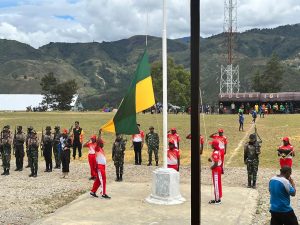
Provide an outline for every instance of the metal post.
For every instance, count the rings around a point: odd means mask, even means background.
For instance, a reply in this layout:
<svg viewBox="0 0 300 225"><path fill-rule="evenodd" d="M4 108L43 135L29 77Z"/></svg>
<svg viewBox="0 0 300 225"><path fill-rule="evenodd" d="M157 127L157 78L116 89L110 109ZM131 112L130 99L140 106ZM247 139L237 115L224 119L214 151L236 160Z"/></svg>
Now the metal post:
<svg viewBox="0 0 300 225"><path fill-rule="evenodd" d="M199 90L200 72L199 68L200 60L200 37L200 0L191 0L191 52L191 225L197 225L201 224L201 167L200 146L199 117Z"/></svg>
<svg viewBox="0 0 300 225"><path fill-rule="evenodd" d="M167 131L168 127L167 114L168 107L167 92L167 35L166 26L167 22L166 7L166 0L163 0L163 22L162 47L163 51L162 56L163 64L162 62L163 68L163 164L164 168L167 168L167 150L168 146L167 139Z"/></svg>

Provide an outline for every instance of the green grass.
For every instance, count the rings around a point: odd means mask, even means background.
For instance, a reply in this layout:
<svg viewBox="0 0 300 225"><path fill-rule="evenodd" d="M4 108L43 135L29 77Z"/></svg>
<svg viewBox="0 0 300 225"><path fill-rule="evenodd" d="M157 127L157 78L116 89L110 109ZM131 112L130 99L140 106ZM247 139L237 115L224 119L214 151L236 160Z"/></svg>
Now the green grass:
<svg viewBox="0 0 300 225"><path fill-rule="evenodd" d="M59 125L63 128L69 128L78 119L85 133L85 140L98 131L101 126L113 117L113 113L86 112L83 113L65 112L28 113L22 112L0 112L0 126L2 127L7 124L11 124L11 130L14 130L15 125L21 125L25 128L31 124L37 130L40 136L42 127ZM273 168L278 167L277 147L281 144L281 138L284 136L289 136L296 151L296 158L294 158L294 168L300 168L297 162L298 154L297 148L300 143L300 115L294 115L271 115L257 120L257 129L259 134L263 140L262 149L262 153L260 157L260 166L268 168ZM201 132L206 140L202 157L202 165L209 165L206 159L210 156L211 150L207 138L211 133L216 132L218 128L222 128L229 141L227 154L225 160L227 161L232 157L231 162L228 166L244 166L243 161L243 145L234 152L238 145L252 125L251 120L251 116L245 115L244 133L238 131L238 115L204 115L206 129L204 129L203 118L201 114ZM169 128L176 127L182 139L181 144L181 161L183 165L190 165L191 150L190 147L190 141L184 138L190 131L190 119L189 115L169 115L168 119L169 123ZM148 133L149 126L154 126L156 131L159 133L162 145L162 115L138 114L138 121L141 125L141 129ZM114 139L114 135L106 132L102 135L105 141L105 149L108 161L111 161L111 149ZM134 157L133 149L131 149L130 136L126 136L128 140L125 158L127 163L133 163ZM143 152L143 163L147 164L147 149L144 145ZM160 146L160 159L162 159L162 146ZM85 148L84 155L86 157L87 151ZM255 131L253 128L249 134ZM243 144L248 140L245 138Z"/></svg>

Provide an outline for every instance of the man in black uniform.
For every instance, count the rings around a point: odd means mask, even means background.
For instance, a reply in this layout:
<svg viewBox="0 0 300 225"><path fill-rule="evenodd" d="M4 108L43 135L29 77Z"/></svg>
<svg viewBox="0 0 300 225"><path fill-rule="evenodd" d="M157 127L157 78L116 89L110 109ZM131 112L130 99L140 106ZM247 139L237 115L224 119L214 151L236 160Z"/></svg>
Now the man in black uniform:
<svg viewBox="0 0 300 225"><path fill-rule="evenodd" d="M42 140L42 144L43 153L45 160L46 164L46 168L44 172L52 172L52 153L53 139L53 135L51 133L51 127L49 126L47 126L45 135L43 135Z"/></svg>
<svg viewBox="0 0 300 225"><path fill-rule="evenodd" d="M83 131L81 127L79 127L79 121L75 121L75 128L73 128L72 138L73 142L73 158L75 161L76 155L76 150L78 147L78 154L80 160L82 155L81 149L82 151L83 135Z"/></svg>
<svg viewBox="0 0 300 225"><path fill-rule="evenodd" d="M26 167L26 168L30 168L31 163L30 160L31 158L29 154L29 150L28 141L31 137L33 128L34 127L30 126L27 128L26 143L25 141L26 145L26 154L28 159L28 163Z"/></svg>
<svg viewBox="0 0 300 225"><path fill-rule="evenodd" d="M17 133L15 133L13 142L15 151L16 163L16 167L15 171L22 171L23 169L23 160L25 152L24 151L24 144L26 137L23 131L22 130L22 126L17 126Z"/></svg>
<svg viewBox="0 0 300 225"><path fill-rule="evenodd" d="M53 143L53 150L55 161L55 167L53 168L57 169L60 169L61 167L61 157L60 140L61 134L60 130L60 126L55 126L55 130L53 140L54 138Z"/></svg>

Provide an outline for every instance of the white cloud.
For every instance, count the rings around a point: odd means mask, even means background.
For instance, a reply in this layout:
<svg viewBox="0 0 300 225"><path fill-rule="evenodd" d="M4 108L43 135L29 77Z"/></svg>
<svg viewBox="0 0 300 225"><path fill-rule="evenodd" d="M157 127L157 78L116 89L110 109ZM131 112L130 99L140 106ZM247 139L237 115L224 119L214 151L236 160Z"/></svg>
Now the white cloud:
<svg viewBox="0 0 300 225"><path fill-rule="evenodd" d="M111 41L129 37L134 35L146 33L146 14L148 11L149 19L148 33L151 35L161 36L162 24L162 0L54 0L17 0L9 1L5 0L2 6L0 1L0 38L13 39L24 42L36 47L52 42L70 42ZM300 22L300 0L238 0L238 29L241 31L252 28L275 27L279 25L290 24ZM171 39L189 35L190 26L189 15L189 0L167 0L168 4L168 35ZM206 36L222 32L223 28L224 13L223 8L224 0L201 0L201 35Z"/></svg>

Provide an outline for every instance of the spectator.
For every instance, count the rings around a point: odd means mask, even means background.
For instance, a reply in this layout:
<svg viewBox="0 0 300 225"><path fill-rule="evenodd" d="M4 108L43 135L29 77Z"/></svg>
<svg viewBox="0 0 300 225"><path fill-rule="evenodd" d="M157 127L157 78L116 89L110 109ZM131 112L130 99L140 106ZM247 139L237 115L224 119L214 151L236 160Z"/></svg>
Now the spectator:
<svg viewBox="0 0 300 225"><path fill-rule="evenodd" d="M243 113L241 112L239 112L239 131L243 131L244 117Z"/></svg>
<svg viewBox="0 0 300 225"><path fill-rule="evenodd" d="M231 113L234 114L235 114L235 104L236 103L232 102L231 107Z"/></svg>
<svg viewBox="0 0 300 225"><path fill-rule="evenodd" d="M290 196L295 196L296 192L295 183L291 177L292 169L289 167L284 167L280 169L280 175L272 177L269 183L270 201L271 225L298 225L297 218L291 206L290 201Z"/></svg>

